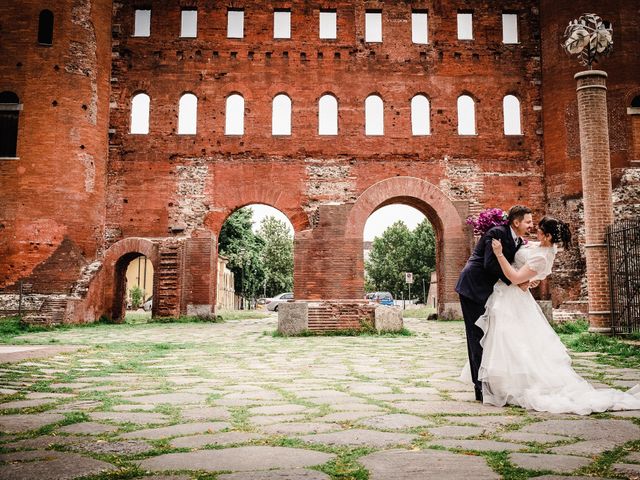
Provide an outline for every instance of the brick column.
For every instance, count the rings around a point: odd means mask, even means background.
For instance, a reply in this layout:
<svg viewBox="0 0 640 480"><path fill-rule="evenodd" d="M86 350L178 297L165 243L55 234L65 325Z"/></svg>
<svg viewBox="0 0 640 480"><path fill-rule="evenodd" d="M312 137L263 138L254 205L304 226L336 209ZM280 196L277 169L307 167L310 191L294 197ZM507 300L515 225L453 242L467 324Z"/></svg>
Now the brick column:
<svg viewBox="0 0 640 480"><path fill-rule="evenodd" d="M574 77L577 81L577 90L581 152L585 232L585 248L589 305L589 314L590 332L611 333L611 327L607 249L605 242L606 227L613 222L612 192L606 95L606 72L598 70L578 72Z"/></svg>

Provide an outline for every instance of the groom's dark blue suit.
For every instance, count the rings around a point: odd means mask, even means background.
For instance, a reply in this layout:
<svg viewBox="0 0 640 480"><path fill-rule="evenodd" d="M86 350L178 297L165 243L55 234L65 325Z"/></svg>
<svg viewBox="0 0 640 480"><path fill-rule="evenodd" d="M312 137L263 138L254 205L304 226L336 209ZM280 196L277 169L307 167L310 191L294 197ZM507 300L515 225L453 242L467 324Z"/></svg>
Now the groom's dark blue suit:
<svg viewBox="0 0 640 480"><path fill-rule="evenodd" d="M491 242L493 238L501 240L504 255L509 263L513 263L516 252L520 246L520 241L514 242L510 225L491 228L481 237L462 271L456 286L456 290L459 295L465 324L468 352L472 378L476 392L476 399L482 400L482 386L478 379L478 372L482 359L482 349L480 342L484 332L475 323L485 310L485 303L493 291L494 284L500 279L507 284L511 283L503 273L492 249Z"/></svg>

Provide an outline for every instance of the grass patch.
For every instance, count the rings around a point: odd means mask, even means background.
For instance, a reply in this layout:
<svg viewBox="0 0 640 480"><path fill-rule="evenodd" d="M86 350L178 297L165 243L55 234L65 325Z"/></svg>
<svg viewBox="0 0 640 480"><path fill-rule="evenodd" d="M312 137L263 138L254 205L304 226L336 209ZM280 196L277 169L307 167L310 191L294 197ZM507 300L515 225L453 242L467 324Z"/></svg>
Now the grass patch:
<svg viewBox="0 0 640 480"><path fill-rule="evenodd" d="M219 312L218 316L224 321L233 320L258 319L268 318L271 316L267 313L262 312L255 310L228 310Z"/></svg>
<svg viewBox="0 0 640 480"><path fill-rule="evenodd" d="M421 307L421 308L402 310L402 318L415 318L426 319L429 315L437 313L435 308L431 307Z"/></svg>
<svg viewBox="0 0 640 480"><path fill-rule="evenodd" d="M192 316L168 317L155 317L148 320L147 324L152 324L157 323L161 324L188 323L222 323L224 320L219 316L204 317Z"/></svg>
<svg viewBox="0 0 640 480"><path fill-rule="evenodd" d="M392 332L388 331L379 331L381 332L367 330L343 329L338 330L318 331L305 330L299 334L289 335L284 334L276 330L271 333L271 336L277 338L310 337L323 337L346 336L361 336L384 337L401 337L412 336L415 334L406 328L402 328L401 330Z"/></svg>
<svg viewBox="0 0 640 480"><path fill-rule="evenodd" d="M566 335L584 333L588 331L589 325L587 320L581 317L579 320L559 323L552 323L551 325L556 332L560 335Z"/></svg>
<svg viewBox="0 0 640 480"><path fill-rule="evenodd" d="M0 342L6 343L10 341L15 337L26 333L39 332L51 330L51 328L30 325L23 322L21 316L13 316L9 317L4 317L0 318Z"/></svg>

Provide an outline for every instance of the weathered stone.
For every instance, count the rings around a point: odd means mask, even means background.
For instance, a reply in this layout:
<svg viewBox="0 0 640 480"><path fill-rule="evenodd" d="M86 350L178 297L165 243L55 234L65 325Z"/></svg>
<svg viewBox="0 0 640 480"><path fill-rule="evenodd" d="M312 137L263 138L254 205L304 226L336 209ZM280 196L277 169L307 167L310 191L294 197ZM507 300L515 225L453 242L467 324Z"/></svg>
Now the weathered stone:
<svg viewBox="0 0 640 480"><path fill-rule="evenodd" d="M188 408L181 411L182 418L189 420L227 420L231 418L231 415L226 408L218 407L200 407L196 408Z"/></svg>
<svg viewBox="0 0 640 480"><path fill-rule="evenodd" d="M480 435L485 432L485 427L457 426L440 426L442 427L429 428L429 433L437 437L452 438L463 438Z"/></svg>
<svg viewBox="0 0 640 480"><path fill-rule="evenodd" d="M518 431L509 431L511 432L500 433L500 437L504 439L519 442L552 443L562 441L568 441L572 438L564 436L540 433L530 433Z"/></svg>
<svg viewBox="0 0 640 480"><path fill-rule="evenodd" d="M528 453L514 453L509 455L510 461L519 467L531 470L550 470L562 473L568 473L592 463L590 459L580 457L563 455L538 454Z"/></svg>
<svg viewBox="0 0 640 480"><path fill-rule="evenodd" d="M433 424L420 417L404 414L390 414L366 418L358 422L359 424L378 429L387 430L402 430L410 428L430 426Z"/></svg>
<svg viewBox="0 0 640 480"><path fill-rule="evenodd" d="M144 460L140 462L140 467L151 471L174 470L236 471L249 471L274 469L299 468L323 464L333 459L335 455L297 448L250 446L216 450L207 450L184 453L174 453L162 455Z"/></svg>
<svg viewBox="0 0 640 480"><path fill-rule="evenodd" d="M328 475L318 471L301 469L296 469L292 470L274 470L263 472L251 472L227 474L220 475L216 478L219 480L331 480Z"/></svg>
<svg viewBox="0 0 640 480"><path fill-rule="evenodd" d="M279 405L258 407L250 408L249 413L253 414L262 415L266 414L270 415L274 415L295 414L306 411L308 408L302 405L292 404L288 404L286 405Z"/></svg>
<svg viewBox="0 0 640 480"><path fill-rule="evenodd" d="M50 399L32 399L30 400L18 400L4 403L0 405L0 410L5 409L17 409L34 407L53 403L56 400Z"/></svg>
<svg viewBox="0 0 640 480"><path fill-rule="evenodd" d="M403 444L409 444L418 437L411 434L381 432L372 430L354 429L336 432L320 434L308 435L297 437L303 441L313 443L319 443L331 445L367 445L379 447L384 447Z"/></svg>
<svg viewBox="0 0 640 480"><path fill-rule="evenodd" d="M271 434L290 435L309 433L322 433L341 429L340 425L327 423L279 423L263 427L259 430Z"/></svg>
<svg viewBox="0 0 640 480"><path fill-rule="evenodd" d="M300 334L308 329L308 304L305 302L293 302L289 303L283 303L278 306L278 332L283 335L296 335Z"/></svg>
<svg viewBox="0 0 640 480"><path fill-rule="evenodd" d="M99 420L107 420L120 423L151 424L156 424L168 422L169 417L163 414L158 413L140 412L93 412L89 414L91 418Z"/></svg>
<svg viewBox="0 0 640 480"><path fill-rule="evenodd" d="M0 478L9 480L32 480L36 479L59 480L66 480L84 476L92 475L115 469L111 464L73 453L49 451L31 451L31 452L17 452L22 454L28 453L28 456L24 455L9 454L2 457L3 461L11 463L0 466Z"/></svg>
<svg viewBox="0 0 640 480"><path fill-rule="evenodd" d="M199 433L212 432L216 432L230 427L230 424L225 422L209 422L205 423L195 423L181 424L165 427L140 430L131 432L121 435L121 438L130 439L140 438L149 439L158 439L182 435L189 435Z"/></svg>
<svg viewBox="0 0 640 480"><path fill-rule="evenodd" d="M390 306L382 306L382 305L375 308L374 327L379 332L397 332L402 330L403 326L403 319L400 307Z"/></svg>
<svg viewBox="0 0 640 480"><path fill-rule="evenodd" d="M151 451L155 448L144 441L134 440L115 441L97 440L93 440L91 441L83 441L72 444L69 448L73 450L77 450L99 454L110 455L135 455Z"/></svg>
<svg viewBox="0 0 640 480"><path fill-rule="evenodd" d="M65 416L55 413L42 413L38 414L20 414L0 416L0 431L8 433L17 433L36 429L63 420Z"/></svg>
<svg viewBox="0 0 640 480"><path fill-rule="evenodd" d="M352 422L363 418L375 416L375 412L353 412L349 411L347 412L339 412L330 414L320 417L314 419L318 421L334 423L335 422Z"/></svg>
<svg viewBox="0 0 640 480"><path fill-rule="evenodd" d="M472 478L476 480L492 480L501 478L488 467L483 457L456 454L448 452L433 450L410 451L402 450L391 450L371 454L360 458L358 461L368 469L370 474L370 480L419 480L432 479L445 480L458 480L462 478Z"/></svg>
<svg viewBox="0 0 640 480"><path fill-rule="evenodd" d="M616 463L612 465L612 468L616 473L628 476L634 480L640 477L640 464Z"/></svg>
<svg viewBox="0 0 640 480"><path fill-rule="evenodd" d="M439 445L448 448L453 448L465 450L482 451L517 451L528 448L525 446L507 442L502 442L491 440L464 440L440 439L432 442L433 445Z"/></svg>
<svg viewBox="0 0 640 480"><path fill-rule="evenodd" d="M92 422L84 422L82 423L78 423L62 427L58 429L60 432L73 434L88 435L97 435L108 432L113 432L118 430L118 428L112 425L108 425Z"/></svg>
<svg viewBox="0 0 640 480"><path fill-rule="evenodd" d="M208 445L225 445L248 442L262 437L262 435L254 433L240 432L231 431L213 434L191 435L189 436L176 438L170 441L170 446L177 448L199 448Z"/></svg>
<svg viewBox="0 0 640 480"><path fill-rule="evenodd" d="M181 393L171 393L136 396L126 396L122 399L132 402L147 404L175 404L179 405L192 404L204 404L207 396L193 393Z"/></svg>
<svg viewBox="0 0 640 480"><path fill-rule="evenodd" d="M256 425L268 425L277 423L288 422L301 421L305 419L305 415L260 415L258 416L253 416L249 418L250 422Z"/></svg>
<svg viewBox="0 0 640 480"><path fill-rule="evenodd" d="M475 402L434 401L430 402L422 402L417 401L413 402L399 402L394 404L395 407L409 412L419 414L471 414L494 413L499 413L504 412L504 408L485 405Z"/></svg>
<svg viewBox="0 0 640 480"><path fill-rule="evenodd" d="M549 420L537 423L524 427L521 431L533 433L548 433L582 438L590 440L607 439L614 439L621 443L640 438L640 427L629 421L623 420L609 421L611 420L589 419L579 420Z"/></svg>
<svg viewBox="0 0 640 480"><path fill-rule="evenodd" d="M599 455L605 451L610 450L614 448L621 443L625 443L613 438L609 439L603 439L583 441L567 445L558 446L551 449L552 452L560 454L578 455L582 456L591 457Z"/></svg>

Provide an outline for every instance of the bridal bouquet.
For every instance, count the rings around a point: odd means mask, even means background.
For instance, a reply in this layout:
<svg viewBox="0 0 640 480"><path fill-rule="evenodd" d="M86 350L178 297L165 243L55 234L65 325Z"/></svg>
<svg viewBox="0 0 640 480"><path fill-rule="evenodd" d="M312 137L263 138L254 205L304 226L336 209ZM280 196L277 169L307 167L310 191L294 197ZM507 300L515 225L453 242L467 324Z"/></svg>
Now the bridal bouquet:
<svg viewBox="0 0 640 480"><path fill-rule="evenodd" d="M490 229L496 226L505 225L508 223L507 218L507 213L498 208L490 208L482 211L476 216L469 216L466 221L466 223L473 226L473 231L474 235L481 236L485 234Z"/></svg>

